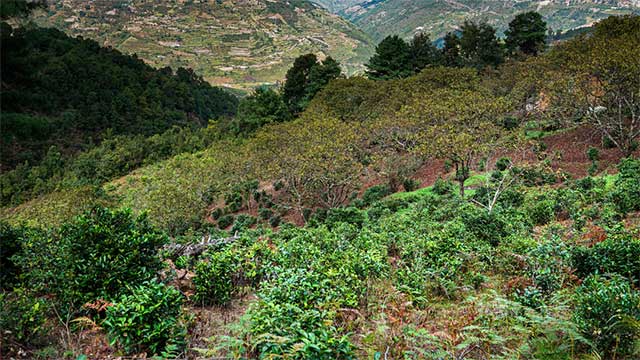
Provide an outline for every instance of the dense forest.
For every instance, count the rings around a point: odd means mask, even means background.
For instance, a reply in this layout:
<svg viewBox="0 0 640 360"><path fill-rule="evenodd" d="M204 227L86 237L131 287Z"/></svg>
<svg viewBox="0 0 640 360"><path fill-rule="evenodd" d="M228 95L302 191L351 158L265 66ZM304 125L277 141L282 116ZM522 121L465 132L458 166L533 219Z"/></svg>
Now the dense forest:
<svg viewBox="0 0 640 360"><path fill-rule="evenodd" d="M28 23L3 33L2 104L3 163L8 143L15 151L1 176L0 352L12 358L143 358L378 359L634 359L640 356L640 158L640 16L609 17L583 33L558 43L546 44L546 25L538 13L528 11L513 18L502 40L487 23L465 21L437 47L425 33L408 40L392 35L381 41L362 76L345 77L335 59L308 54L295 59L281 88L260 88L238 100L207 84L190 70L151 69L139 60L53 30L36 28ZM33 153L27 160L17 156L26 149Z"/></svg>
<svg viewBox="0 0 640 360"><path fill-rule="evenodd" d="M99 143L106 135L139 134L147 136L163 132L174 126L187 127L202 127L207 125L208 120L235 114L238 99L223 90L211 86L189 69L154 69L135 57L124 55L113 49L100 47L95 41L69 37L58 30L32 27L13 29L3 21L2 42L2 170L9 170L25 162L36 164L44 158L52 145L67 154L73 154Z"/></svg>

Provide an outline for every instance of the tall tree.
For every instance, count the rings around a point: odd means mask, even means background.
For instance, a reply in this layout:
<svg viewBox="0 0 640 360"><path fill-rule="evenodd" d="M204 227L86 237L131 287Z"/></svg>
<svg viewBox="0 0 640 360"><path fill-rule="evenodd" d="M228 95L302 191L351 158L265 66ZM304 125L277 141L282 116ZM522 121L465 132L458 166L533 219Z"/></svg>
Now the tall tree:
<svg viewBox="0 0 640 360"><path fill-rule="evenodd" d="M241 100L238 107L238 113L231 123L232 131L237 135L248 134L269 123L282 122L290 119L291 115L281 96L276 91L267 88L259 87L249 96Z"/></svg>
<svg viewBox="0 0 640 360"><path fill-rule="evenodd" d="M519 50L522 53L528 55L536 55L544 48L547 29L547 25L540 14L534 11L518 14L509 24L509 28L505 32L506 37L505 44L511 54Z"/></svg>
<svg viewBox="0 0 640 360"><path fill-rule="evenodd" d="M397 78L404 78L413 74L413 70L411 64L411 55L410 46L402 39L396 35L385 37L376 48L376 52L371 58L366 66L368 69L367 74L371 79L380 80L385 80Z"/></svg>
<svg viewBox="0 0 640 360"><path fill-rule="evenodd" d="M487 66L496 66L503 62L504 58L503 51L496 35L496 29L485 22L478 23L469 21L465 21L461 28L460 45L460 52L465 65L481 69Z"/></svg>
<svg viewBox="0 0 640 360"><path fill-rule="evenodd" d="M319 62L317 58L314 54L307 54L299 57L295 60L292 68L287 72L285 85L283 91L283 97L292 114L297 114L304 110L313 97L330 81L341 76L341 71L339 63L329 56L323 62Z"/></svg>
<svg viewBox="0 0 640 360"><path fill-rule="evenodd" d="M411 65L413 72L417 73L428 66L437 66L443 64L442 54L433 43L432 43L428 34L421 33L417 33L413 38L410 44Z"/></svg>
<svg viewBox="0 0 640 360"><path fill-rule="evenodd" d="M442 49L443 61L445 66L452 67L457 67L462 66L462 59L460 53L460 37L455 32L450 32L445 35L444 40L444 44Z"/></svg>
<svg viewBox="0 0 640 360"><path fill-rule="evenodd" d="M286 79L283 90L283 97L291 112L295 114L299 113L302 109L301 105L306 96L306 90L309 84L309 78L312 67L316 65L318 60L315 54L305 54L295 59L293 66L288 71L286 75Z"/></svg>
<svg viewBox="0 0 640 360"><path fill-rule="evenodd" d="M341 76L341 69L339 63L331 57L327 57L322 63L318 63L312 67L309 76L309 83L306 89L306 95L304 104L305 108L309 101L311 101L319 91L325 87L330 81Z"/></svg>

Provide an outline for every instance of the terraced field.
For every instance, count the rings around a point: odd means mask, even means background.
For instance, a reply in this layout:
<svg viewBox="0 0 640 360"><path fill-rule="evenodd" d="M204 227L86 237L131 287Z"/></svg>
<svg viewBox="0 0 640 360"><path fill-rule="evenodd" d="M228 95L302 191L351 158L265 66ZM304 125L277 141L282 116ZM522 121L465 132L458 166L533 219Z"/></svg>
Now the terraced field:
<svg viewBox="0 0 640 360"><path fill-rule="evenodd" d="M190 67L214 84L246 90L259 84L274 84L282 80L286 71L296 57L302 54L312 52L322 57L330 55L340 61L347 73L360 72L373 49L371 39L348 22L309 2L301 0L285 1L250 0L168 0L156 1L134 0L63 0L51 3L47 11L42 11L33 15L39 25L54 26L72 35L88 37L127 53L134 53L153 66Z"/></svg>

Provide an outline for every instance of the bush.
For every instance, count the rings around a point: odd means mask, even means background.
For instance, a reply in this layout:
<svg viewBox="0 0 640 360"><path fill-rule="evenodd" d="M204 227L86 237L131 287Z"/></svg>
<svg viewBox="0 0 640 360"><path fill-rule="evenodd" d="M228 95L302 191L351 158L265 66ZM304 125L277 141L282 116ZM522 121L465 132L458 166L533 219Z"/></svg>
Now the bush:
<svg viewBox="0 0 640 360"><path fill-rule="evenodd" d="M20 253L22 248L23 234L24 230L18 227L14 227L3 221L0 221L0 289L9 289L17 283L19 273L19 269L12 258L15 255Z"/></svg>
<svg viewBox="0 0 640 360"><path fill-rule="evenodd" d="M446 181L440 178L438 178L434 184L433 187L433 192L439 195L443 195L447 194L452 193L456 190L454 184L449 181Z"/></svg>
<svg viewBox="0 0 640 360"><path fill-rule="evenodd" d="M217 208L213 210L210 215L213 220L218 220L223 214L224 213L222 209L218 208Z"/></svg>
<svg viewBox="0 0 640 360"><path fill-rule="evenodd" d="M366 217L366 212L360 210L354 207L348 207L346 208L335 208L328 211L325 223L330 226L334 225L338 223L347 223L356 225L360 227L364 224Z"/></svg>
<svg viewBox="0 0 640 360"><path fill-rule="evenodd" d="M249 215L243 214L241 214L237 216L237 217L231 230L231 234L232 233L240 232L247 229L251 227L257 223L257 219L254 217Z"/></svg>
<svg viewBox="0 0 640 360"><path fill-rule="evenodd" d="M281 221L281 217L277 215L273 215L269 220L269 223L271 227L276 227L280 225Z"/></svg>
<svg viewBox="0 0 640 360"><path fill-rule="evenodd" d="M233 224L235 220L234 216L229 214L230 215L225 215L219 218L217 222L217 224L219 229L225 229L232 225Z"/></svg>
<svg viewBox="0 0 640 360"><path fill-rule="evenodd" d="M265 208L261 208L258 210L258 214L260 218L260 219L265 220L265 221L270 219L273 215L273 211L271 209Z"/></svg>
<svg viewBox="0 0 640 360"><path fill-rule="evenodd" d="M640 293L632 288L627 280L621 277L613 277L608 279L598 275L594 275L587 278L576 292L576 308L574 314L574 320L586 337L592 340L596 349L602 353L604 358L614 358L620 355L630 355L633 351L634 343L640 335L640 330L637 326L625 326L629 320L640 321Z"/></svg>
<svg viewBox="0 0 640 360"><path fill-rule="evenodd" d="M378 185L368 188L364 193L362 199L364 203L364 206L368 206L375 202L380 200L385 197L391 193L391 188L387 185Z"/></svg>
<svg viewBox="0 0 640 360"><path fill-rule="evenodd" d="M0 347L0 351L4 352L10 350L4 348L9 346L13 341L23 345L33 345L37 342L42 342L49 330L46 326L48 304L44 298L39 298L23 289L17 289L13 292L9 293L0 293L0 329L2 329Z"/></svg>
<svg viewBox="0 0 640 360"><path fill-rule="evenodd" d="M640 240L629 233L624 233L612 236L602 242L597 244L590 248L586 247L577 247L573 249L571 258L573 267L576 269L576 274L583 279L592 274L610 274L614 273L626 277L636 285L640 285Z"/></svg>
<svg viewBox="0 0 640 360"><path fill-rule="evenodd" d="M403 186L405 191L410 192L418 189L421 183L417 180L409 178L405 178L403 182Z"/></svg>
<svg viewBox="0 0 640 360"><path fill-rule="evenodd" d="M506 157L501 157L496 163L496 169L500 171L504 171L505 170L510 166L511 162L510 158Z"/></svg>
<svg viewBox="0 0 640 360"><path fill-rule="evenodd" d="M508 235L506 231L506 224L502 217L495 211L490 213L484 209L472 209L463 213L462 218L466 229L478 239L488 243L493 246L498 246L503 238Z"/></svg>
<svg viewBox="0 0 640 360"><path fill-rule="evenodd" d="M111 345L119 344L127 354L134 354L146 351L152 354L174 357L185 347L186 327L182 320L182 310L183 296L177 289L160 283L148 282L132 289L131 293L123 295L111 306L107 308L106 317L102 324L107 332Z"/></svg>
<svg viewBox="0 0 640 360"><path fill-rule="evenodd" d="M159 249L167 240L166 236L151 226L145 214L135 218L129 210L113 210L97 207L64 225L57 231L51 233L31 232L25 240L23 254L17 259L24 270L25 281L33 288L55 294L59 300L69 304L82 304L99 298L110 299L118 296L129 286L134 286L154 278L163 265L159 255Z"/></svg>
<svg viewBox="0 0 640 360"><path fill-rule="evenodd" d="M526 206L526 212L529 217L534 225L545 225L555 218L555 205L553 201L549 199L540 199L536 201L534 200L532 205L531 203Z"/></svg>
<svg viewBox="0 0 640 360"><path fill-rule="evenodd" d="M625 214L632 211L640 211L640 160L634 160L630 158L621 160L618 166L619 173L618 178L615 183L615 189L611 194L613 202L621 213Z"/></svg>
<svg viewBox="0 0 640 360"><path fill-rule="evenodd" d="M229 250L210 254L204 259L196 264L193 282L195 289L194 301L206 305L227 305L232 298L233 286L232 276L235 271L236 266L234 258Z"/></svg>

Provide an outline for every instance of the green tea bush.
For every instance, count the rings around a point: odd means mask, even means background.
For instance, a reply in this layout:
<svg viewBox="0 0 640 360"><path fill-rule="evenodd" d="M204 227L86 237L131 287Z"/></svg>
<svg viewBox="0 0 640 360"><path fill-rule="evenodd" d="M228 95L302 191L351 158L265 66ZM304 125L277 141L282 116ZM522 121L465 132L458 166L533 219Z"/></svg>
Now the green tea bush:
<svg viewBox="0 0 640 360"><path fill-rule="evenodd" d="M261 208L258 210L258 214L260 218L261 219L267 221L272 217L274 213L273 212L271 209L265 208Z"/></svg>
<svg viewBox="0 0 640 360"><path fill-rule="evenodd" d="M511 164L512 163L510 158L506 157L501 157L503 158L498 159L495 166L496 166L496 169L500 171L505 171Z"/></svg>
<svg viewBox="0 0 640 360"><path fill-rule="evenodd" d="M7 351L11 343L14 342L24 345L34 345L37 343L43 343L44 338L47 336L49 329L46 324L48 315L49 305L45 298L38 297L24 289L18 288L12 292L0 293L0 329L2 329L0 351Z"/></svg>
<svg viewBox="0 0 640 360"><path fill-rule="evenodd" d="M233 290L233 275L236 269L236 260L230 250L226 250L207 255L204 259L197 263L195 267L195 275L193 282L195 289L194 302L206 305L227 305L232 298Z"/></svg>
<svg viewBox="0 0 640 360"><path fill-rule="evenodd" d="M269 220L269 222L270 226L275 227L279 226L281 222L281 217L277 215L273 215Z"/></svg>
<svg viewBox="0 0 640 360"><path fill-rule="evenodd" d="M24 228L14 227L4 221L0 221L0 289L9 289L17 283L19 272L19 268L15 263L12 257L18 254L22 251L22 245Z"/></svg>
<svg viewBox="0 0 640 360"><path fill-rule="evenodd" d="M444 180L440 178L438 178L435 182L433 186L433 192L436 194L440 195L444 195L452 193L455 191L455 185L450 181Z"/></svg>
<svg viewBox="0 0 640 360"><path fill-rule="evenodd" d="M360 210L354 207L348 207L346 208L335 208L328 211L326 219L325 224L332 226L341 223L347 223L356 225L361 227L364 223L366 219L366 212Z"/></svg>
<svg viewBox="0 0 640 360"><path fill-rule="evenodd" d="M640 160L635 160L630 158L622 159L618 166L619 173L615 183L615 189L611 195L612 201L616 206L619 212L625 214L629 212L640 210Z"/></svg>
<svg viewBox="0 0 640 360"><path fill-rule="evenodd" d="M175 357L180 354L186 343L186 328L184 324L182 311L183 295L176 288L155 282L148 282L131 289L131 293L122 295L113 305L107 308L105 319L102 323L102 327L106 330L112 346L118 344L128 354L136 354L145 351L151 354L167 357Z"/></svg>
<svg viewBox="0 0 640 360"><path fill-rule="evenodd" d="M237 216L233 226L230 233L234 233L241 232L248 229L257 223L257 219L254 217L249 215L243 214L241 214Z"/></svg>
<svg viewBox="0 0 640 360"><path fill-rule="evenodd" d="M25 283L29 283L32 288L55 294L58 301L78 305L100 298L110 299L119 296L126 288L152 279L163 266L158 249L167 241L167 237L152 226L145 215L135 217L130 210L113 210L97 207L92 210L63 225L59 230L48 233L38 232L31 232L24 242L24 250L18 261L24 272Z"/></svg>
<svg viewBox="0 0 640 360"><path fill-rule="evenodd" d="M223 216L218 219L217 224L220 230L221 229L225 229L232 225L234 223L235 219L233 215L229 214Z"/></svg>
<svg viewBox="0 0 640 360"><path fill-rule="evenodd" d="M544 241L527 253L528 261L527 273L531 278L535 286L543 295L548 296L562 288L569 275L568 264L570 260L570 252L567 246L555 235L551 235L551 239Z"/></svg>
<svg viewBox="0 0 640 360"><path fill-rule="evenodd" d="M493 246L498 246L503 238L508 235L504 218L496 211L488 212L487 210L479 208L473 208L463 212L462 217L465 228L478 239L488 243Z"/></svg>
<svg viewBox="0 0 640 360"><path fill-rule="evenodd" d="M638 355L637 350L633 348L640 335L640 328L632 323L640 321L640 292L632 288L626 279L618 276L607 278L598 275L588 276L576 292L576 307L574 313L574 320L584 335L592 341L596 349L606 358L616 358L622 356L629 356Z"/></svg>
<svg viewBox="0 0 640 360"><path fill-rule="evenodd" d="M637 285L640 285L640 238L631 233L623 231L617 234L611 234L606 240L591 247L577 247L573 248L571 256L572 265L575 269L578 276L584 278L592 274L617 274L625 277Z"/></svg>
<svg viewBox="0 0 640 360"><path fill-rule="evenodd" d="M536 199L532 199L529 203L525 205L526 209L525 210L529 217L531 221L535 225L545 225L555 218L555 203L553 200L544 198L538 198Z"/></svg>
<svg viewBox="0 0 640 360"><path fill-rule="evenodd" d="M375 202L381 200L392 192L390 187L384 184L382 185L376 185L369 188L365 191L362 197L363 202L365 206L369 206Z"/></svg>
<svg viewBox="0 0 640 360"><path fill-rule="evenodd" d="M421 182L418 180L413 179L409 178L407 178L403 180L403 186L405 191L410 192L416 190L420 187Z"/></svg>

